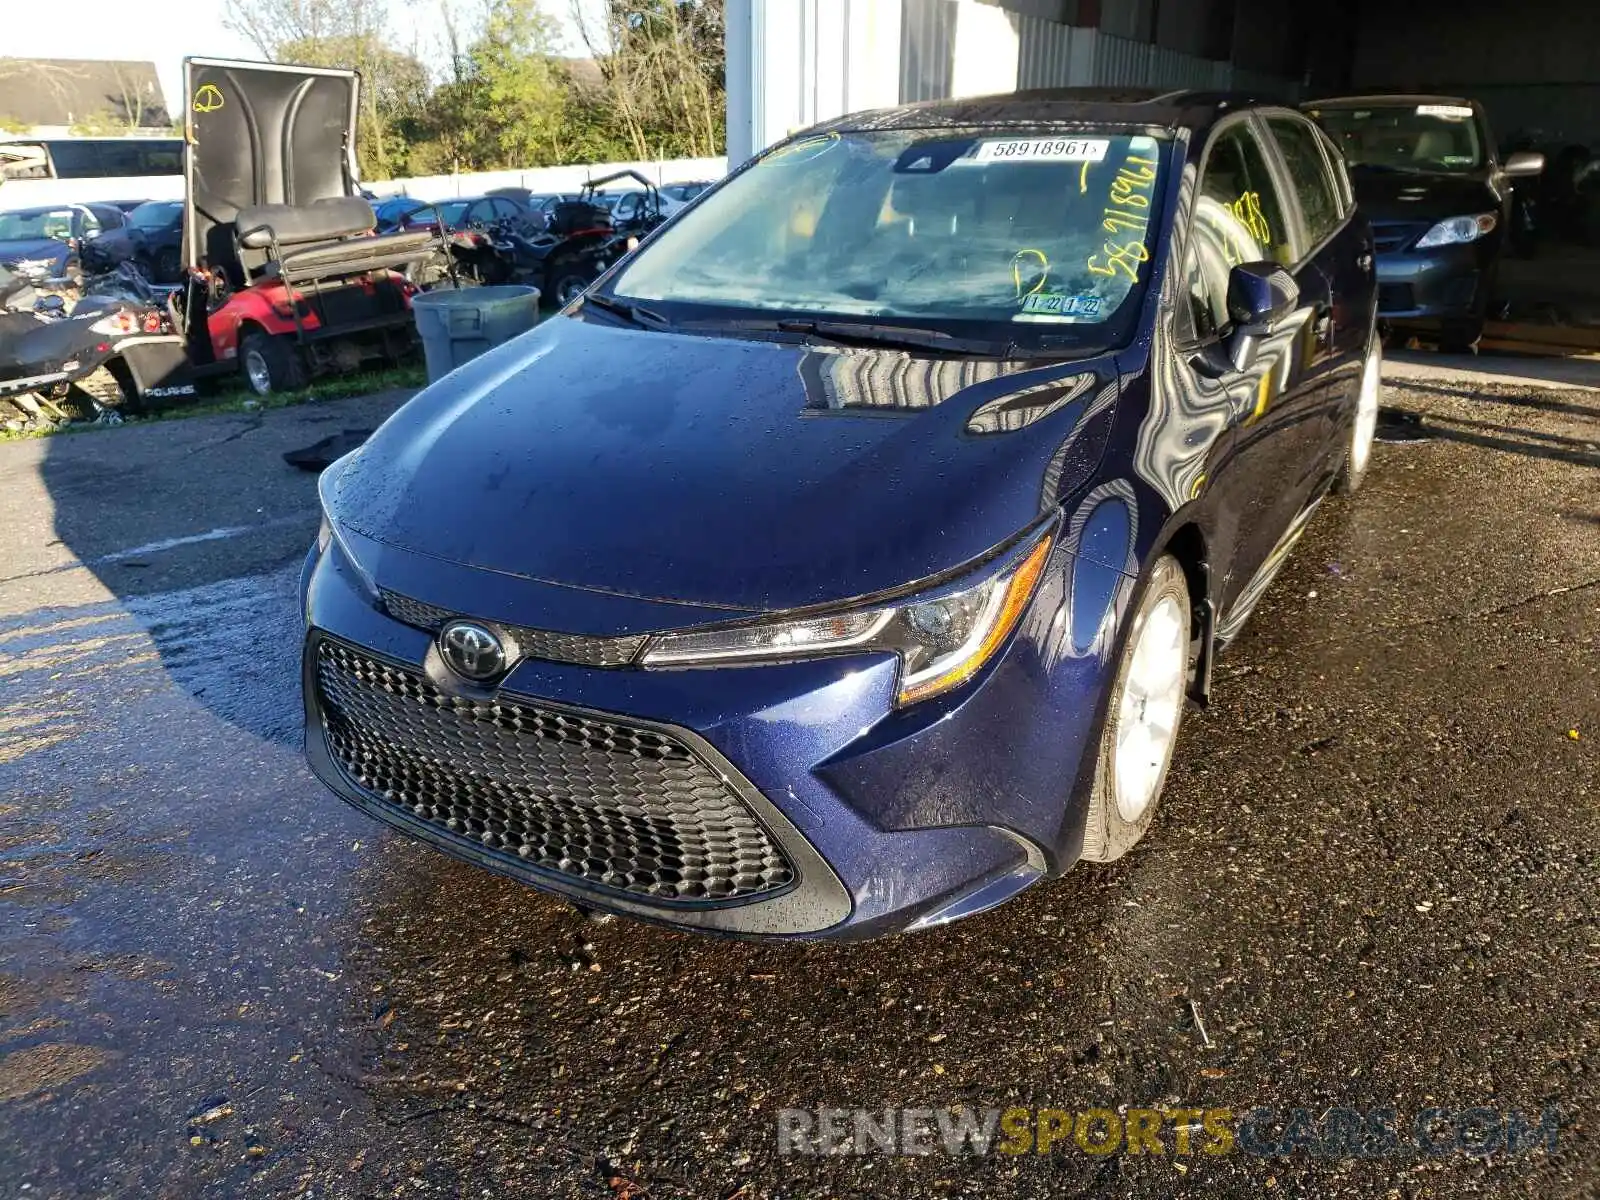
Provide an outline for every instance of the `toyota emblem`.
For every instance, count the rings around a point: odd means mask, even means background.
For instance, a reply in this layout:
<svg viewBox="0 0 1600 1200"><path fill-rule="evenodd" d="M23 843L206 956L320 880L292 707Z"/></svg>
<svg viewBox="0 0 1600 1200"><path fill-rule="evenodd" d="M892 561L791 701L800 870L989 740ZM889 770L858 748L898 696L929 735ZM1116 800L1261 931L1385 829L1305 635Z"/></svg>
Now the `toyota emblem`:
<svg viewBox="0 0 1600 1200"><path fill-rule="evenodd" d="M498 635L481 624L463 620L454 620L443 626L438 637L438 646L445 661L453 671L465 678L477 682L493 680L507 669L509 657L506 647Z"/></svg>

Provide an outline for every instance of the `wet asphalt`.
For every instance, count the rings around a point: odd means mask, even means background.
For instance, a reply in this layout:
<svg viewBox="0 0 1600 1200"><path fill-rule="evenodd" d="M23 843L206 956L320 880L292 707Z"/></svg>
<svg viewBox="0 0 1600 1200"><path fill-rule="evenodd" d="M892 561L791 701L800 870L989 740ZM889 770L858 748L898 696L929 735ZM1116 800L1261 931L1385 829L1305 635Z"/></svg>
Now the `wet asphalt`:
<svg viewBox="0 0 1600 1200"><path fill-rule="evenodd" d="M316 525L313 478L282 465L280 452L380 418L395 396L0 445L0 1196L532 1196L740 1198L822 1196L1593 1196L1600 1193L1600 931L1600 393L1422 381L1390 390L1391 405L1421 416L1429 440L1380 445L1364 491L1329 502L1218 674L1214 705L1188 714L1161 812L1148 839L1119 864L1079 868L991 913L942 930L849 947L754 945L583 920L563 905L389 834L321 790L299 757L295 570ZM1122 1155L1089 1156L1068 1141L1048 1155L779 1157L778 1109L925 1107L1396 1109L1402 1130L1424 1108L1560 1109L1557 1145L1520 1154L1186 1155Z"/></svg>

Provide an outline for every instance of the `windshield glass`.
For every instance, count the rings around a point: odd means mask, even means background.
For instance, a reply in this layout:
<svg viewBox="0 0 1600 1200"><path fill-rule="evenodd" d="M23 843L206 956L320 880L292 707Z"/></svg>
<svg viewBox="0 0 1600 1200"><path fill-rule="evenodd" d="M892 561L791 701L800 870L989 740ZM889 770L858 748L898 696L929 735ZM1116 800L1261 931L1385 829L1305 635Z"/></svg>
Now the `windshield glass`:
<svg viewBox="0 0 1600 1200"><path fill-rule="evenodd" d="M453 226L461 222L468 206L467 200L444 203L437 206L437 210L446 225Z"/></svg>
<svg viewBox="0 0 1600 1200"><path fill-rule="evenodd" d="M178 203L163 203L146 203L135 208L130 215L130 223L135 227L141 229L159 229L176 223L182 211L182 205Z"/></svg>
<svg viewBox="0 0 1600 1200"><path fill-rule="evenodd" d="M44 238L67 239L72 235L72 210L33 210L0 213L0 240L27 240Z"/></svg>
<svg viewBox="0 0 1600 1200"><path fill-rule="evenodd" d="M1084 133L1025 135L956 129L833 134L784 144L707 196L645 247L617 279L614 293L629 300L706 304L835 319L869 319L1022 342L1042 331L1060 333L1108 323L1142 292L1153 257L1157 212L1164 182L1159 142L1150 136Z"/></svg>
<svg viewBox="0 0 1600 1200"><path fill-rule="evenodd" d="M1369 108L1329 108L1311 113L1341 148L1350 166L1372 166L1432 172L1466 172L1482 167L1485 153L1475 112L1470 106L1447 104L1410 104L1402 106L1376 106Z"/></svg>

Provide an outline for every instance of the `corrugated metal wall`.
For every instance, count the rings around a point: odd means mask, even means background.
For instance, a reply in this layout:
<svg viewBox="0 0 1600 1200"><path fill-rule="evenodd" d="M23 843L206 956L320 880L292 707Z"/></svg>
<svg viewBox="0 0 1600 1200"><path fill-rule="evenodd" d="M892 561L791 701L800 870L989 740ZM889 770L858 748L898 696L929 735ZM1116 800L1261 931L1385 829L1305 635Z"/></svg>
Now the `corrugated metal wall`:
<svg viewBox="0 0 1600 1200"><path fill-rule="evenodd" d="M957 0L902 0L899 98L901 103L947 98L952 94L953 64L957 18Z"/></svg>
<svg viewBox="0 0 1600 1200"><path fill-rule="evenodd" d="M1100 86L1159 87L1206 89L1227 85L1218 79L1219 71L1225 78L1229 64L1215 62L1167 48L1102 33L1097 38L1095 61L1095 83Z"/></svg>
<svg viewBox="0 0 1600 1200"><path fill-rule="evenodd" d="M1086 36L1092 37L1092 31L1076 28L1038 17L1019 15L1014 18L1018 28L1020 52L1018 83L1019 89L1073 86L1070 70L1076 39L1080 42Z"/></svg>

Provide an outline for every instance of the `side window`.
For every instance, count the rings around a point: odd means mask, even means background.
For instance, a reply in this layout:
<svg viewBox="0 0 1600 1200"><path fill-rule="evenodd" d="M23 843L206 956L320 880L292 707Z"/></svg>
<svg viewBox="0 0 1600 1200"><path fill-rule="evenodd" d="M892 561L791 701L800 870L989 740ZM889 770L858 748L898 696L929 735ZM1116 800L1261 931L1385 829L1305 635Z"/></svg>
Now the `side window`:
<svg viewBox="0 0 1600 1200"><path fill-rule="evenodd" d="M514 219L521 215L521 209L509 199L503 198L494 198L493 205L495 218L501 220Z"/></svg>
<svg viewBox="0 0 1600 1200"><path fill-rule="evenodd" d="M1353 188L1349 178L1347 166L1341 150L1322 129L1317 128L1315 132L1322 146L1334 178L1336 190L1339 197L1341 214L1348 216L1354 211L1355 205Z"/></svg>
<svg viewBox="0 0 1600 1200"><path fill-rule="evenodd" d="M1183 279L1195 335L1203 339L1222 331L1228 323L1226 300L1228 275L1232 267L1245 263L1269 260L1289 267L1298 258L1284 206L1268 168L1266 157L1249 125L1238 121L1216 136L1206 155L1198 186Z"/></svg>
<svg viewBox="0 0 1600 1200"><path fill-rule="evenodd" d="M1314 247L1337 229L1343 220L1340 201L1316 132L1307 122L1293 117L1269 117L1268 125L1277 142L1289 171L1306 224L1309 241Z"/></svg>

